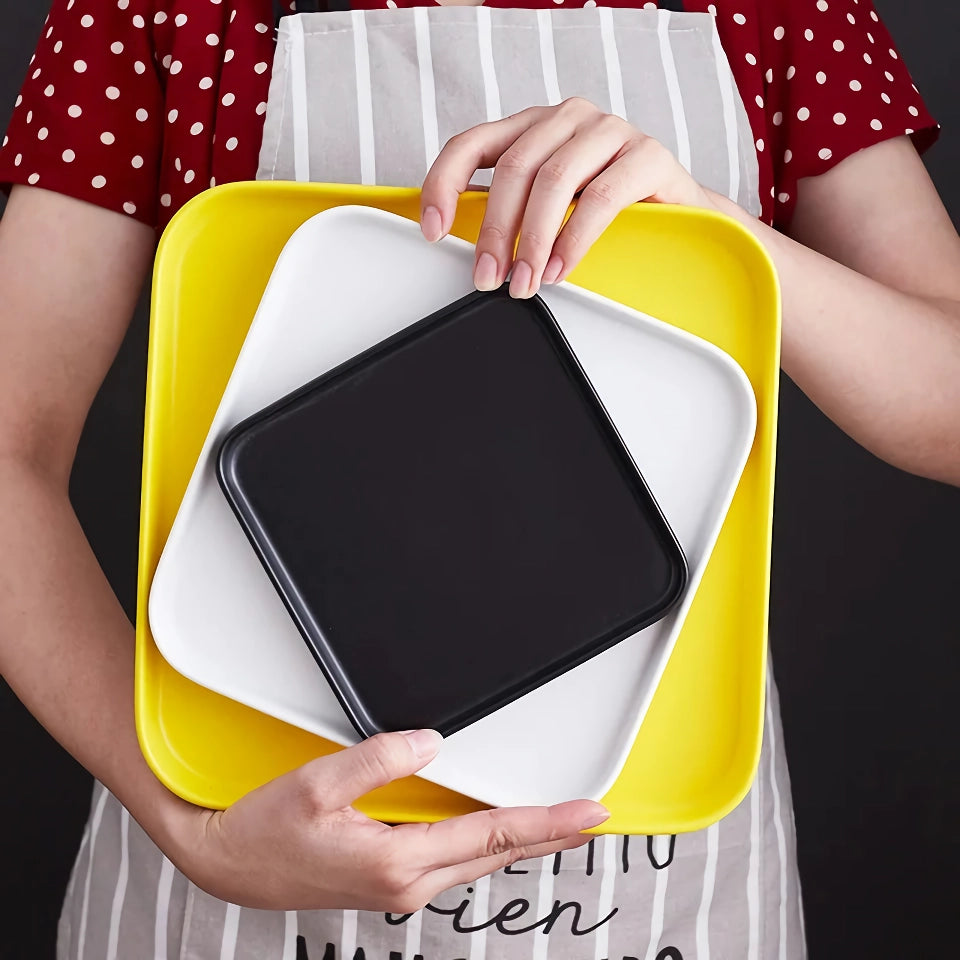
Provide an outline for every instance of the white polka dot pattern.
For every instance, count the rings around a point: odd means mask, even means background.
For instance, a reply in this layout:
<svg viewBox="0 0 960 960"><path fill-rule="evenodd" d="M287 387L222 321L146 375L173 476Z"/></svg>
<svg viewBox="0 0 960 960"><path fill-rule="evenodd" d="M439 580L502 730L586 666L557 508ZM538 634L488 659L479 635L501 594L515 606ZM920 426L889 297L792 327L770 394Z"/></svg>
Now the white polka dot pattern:
<svg viewBox="0 0 960 960"><path fill-rule="evenodd" d="M179 207L207 185L254 177L267 102L274 41L270 0L55 0L0 153L0 181L40 183L162 227ZM797 178L819 174L851 153L885 138L915 132L923 146L937 130L870 0L686 0L685 10L713 15L753 128L760 167L764 219L787 222L795 202ZM550 9L597 6L596 0L487 0L496 4ZM354 8L408 7L428 0L354 0ZM605 0L613 6L657 7L653 0Z"/></svg>
<svg viewBox="0 0 960 960"><path fill-rule="evenodd" d="M206 184L254 177L273 52L272 12L268 0L53 0L51 13L0 154L0 181L40 182L161 227L178 208ZM219 147L210 133L221 132Z"/></svg>
<svg viewBox="0 0 960 960"><path fill-rule="evenodd" d="M773 76L764 92L766 118L761 118L748 107L755 131L764 130L773 164L772 175L776 190L777 222L786 222L792 212L798 179L821 174L850 154L888 137L899 136L922 126L927 143L935 136L936 125L925 109L923 126L913 122L924 106L916 94L910 95L911 80L870 0L784 0L764 7L776 6L776 13L767 19L768 43L761 32L761 64L766 57ZM885 50L882 67L876 63L881 51ZM787 42L794 36L802 36L803 42ZM898 92L905 100L898 107Z"/></svg>

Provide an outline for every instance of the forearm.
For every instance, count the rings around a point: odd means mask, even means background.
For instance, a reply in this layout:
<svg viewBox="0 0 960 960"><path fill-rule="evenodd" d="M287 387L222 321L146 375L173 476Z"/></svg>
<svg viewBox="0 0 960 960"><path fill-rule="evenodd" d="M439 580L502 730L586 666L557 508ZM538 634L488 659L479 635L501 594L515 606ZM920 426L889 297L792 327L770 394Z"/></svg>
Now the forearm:
<svg viewBox="0 0 960 960"><path fill-rule="evenodd" d="M134 724L133 695L134 638L131 626L109 586L81 530L61 483L22 460L0 457L0 667L7 681L34 716L74 757L116 795L168 855L179 861L178 839L187 818L197 816L198 810L169 793L150 771L139 748Z"/></svg>
<svg viewBox="0 0 960 960"><path fill-rule="evenodd" d="M154 250L153 231L125 217L36 188L16 188L0 225L0 670L30 711L81 763L110 788L173 862L199 887L233 903L272 909L351 908L412 912L443 889L494 871L523 856L549 856L587 841L578 831L602 822L605 812L598 804L579 800L554 807L480 813L449 821L449 825L387 827L370 821L350 806L356 798L397 778L413 775L437 753L438 737L390 734L313 761L262 786L219 813L195 807L176 798L150 772L139 749L134 722L134 639L130 625L98 566L67 499L68 479L84 419L122 338Z"/></svg>
<svg viewBox="0 0 960 960"><path fill-rule="evenodd" d="M716 206L748 227L764 245L779 271L783 301L782 368L824 413L854 439L880 457L906 470L953 483L960 483L960 303L945 299L937 300L903 292L869 278L807 248L753 218L727 199L713 195Z"/></svg>

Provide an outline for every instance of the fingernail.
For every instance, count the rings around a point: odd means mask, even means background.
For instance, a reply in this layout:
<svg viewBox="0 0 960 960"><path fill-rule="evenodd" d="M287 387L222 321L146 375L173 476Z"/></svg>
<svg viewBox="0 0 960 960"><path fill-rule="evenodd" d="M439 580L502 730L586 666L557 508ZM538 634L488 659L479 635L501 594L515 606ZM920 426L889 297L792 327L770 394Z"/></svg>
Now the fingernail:
<svg viewBox="0 0 960 960"><path fill-rule="evenodd" d="M498 265L496 259L489 252L483 252L479 258L475 268L474 282L478 291L490 291L496 289L498 285Z"/></svg>
<svg viewBox="0 0 960 960"><path fill-rule="evenodd" d="M531 267L526 261L520 260L515 263L513 269L511 278L509 291L511 296L516 298L528 296L532 285L533 276Z"/></svg>
<svg viewBox="0 0 960 960"><path fill-rule="evenodd" d="M549 260L545 268L542 278L542 283L547 284L552 284L556 282L563 269L563 262L559 256L554 253Z"/></svg>
<svg viewBox="0 0 960 960"><path fill-rule="evenodd" d="M597 804L599 809L589 816L584 820L580 829L584 830L598 826L610 818L610 813L607 809Z"/></svg>
<svg viewBox="0 0 960 960"><path fill-rule="evenodd" d="M434 757L439 751L443 738L437 731L429 729L422 729L403 733L418 759L426 759Z"/></svg>
<svg viewBox="0 0 960 960"><path fill-rule="evenodd" d="M439 211L436 207L430 206L423 211L421 218L421 226L422 232L426 239L431 242L436 242L442 237L443 233L442 217Z"/></svg>

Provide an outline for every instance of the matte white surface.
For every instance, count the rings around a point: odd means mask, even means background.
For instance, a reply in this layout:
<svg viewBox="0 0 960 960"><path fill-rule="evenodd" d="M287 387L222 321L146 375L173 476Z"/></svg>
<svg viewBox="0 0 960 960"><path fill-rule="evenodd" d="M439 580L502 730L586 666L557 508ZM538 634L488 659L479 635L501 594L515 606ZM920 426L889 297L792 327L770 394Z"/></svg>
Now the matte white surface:
<svg viewBox="0 0 960 960"><path fill-rule="evenodd" d="M316 216L299 228L282 252L232 374L159 563L149 599L149 623L158 648L174 668L197 683L257 709L342 744L356 743L356 734L280 600L218 486L214 466L218 444L232 426L315 377L472 290L473 246L452 237L430 246L414 223L367 207L339 207ZM601 798L619 773L662 673L721 526L752 443L756 417L754 396L745 375L732 359L708 343L582 289L565 284L545 288L543 294L678 537L690 566L690 583L681 604L663 620L447 739L438 757L422 773L427 779L493 805L553 803L577 797ZM463 650L464 670L484 650Z"/></svg>

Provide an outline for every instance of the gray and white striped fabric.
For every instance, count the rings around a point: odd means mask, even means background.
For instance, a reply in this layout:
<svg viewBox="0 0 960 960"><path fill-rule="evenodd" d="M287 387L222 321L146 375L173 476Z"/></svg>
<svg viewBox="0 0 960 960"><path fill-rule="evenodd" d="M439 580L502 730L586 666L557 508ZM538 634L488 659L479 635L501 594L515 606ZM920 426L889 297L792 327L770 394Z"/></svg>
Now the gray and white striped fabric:
<svg viewBox="0 0 960 960"><path fill-rule="evenodd" d="M352 911L266 912L238 908L204 894L177 871L110 794L98 784L60 921L58 960L582 960L802 960L806 957L792 809L776 691L771 679L759 773L747 798L724 820L699 833L670 837L604 837L575 852L524 864L447 892L417 914L406 917ZM710 15L600 8L554 11L442 7L296 16L282 20L258 177L417 186L446 138L475 124L578 94L623 117L668 146L699 181L759 213L757 159L749 124Z"/></svg>
<svg viewBox="0 0 960 960"><path fill-rule="evenodd" d="M698 181L759 214L758 165L752 132L711 15L603 7L562 10L501 9L438 6L300 15L282 19L257 178L417 187L448 138L481 122L500 119L533 105L551 105L576 95L622 117L669 148ZM474 179L478 185L489 184L489 172Z"/></svg>

